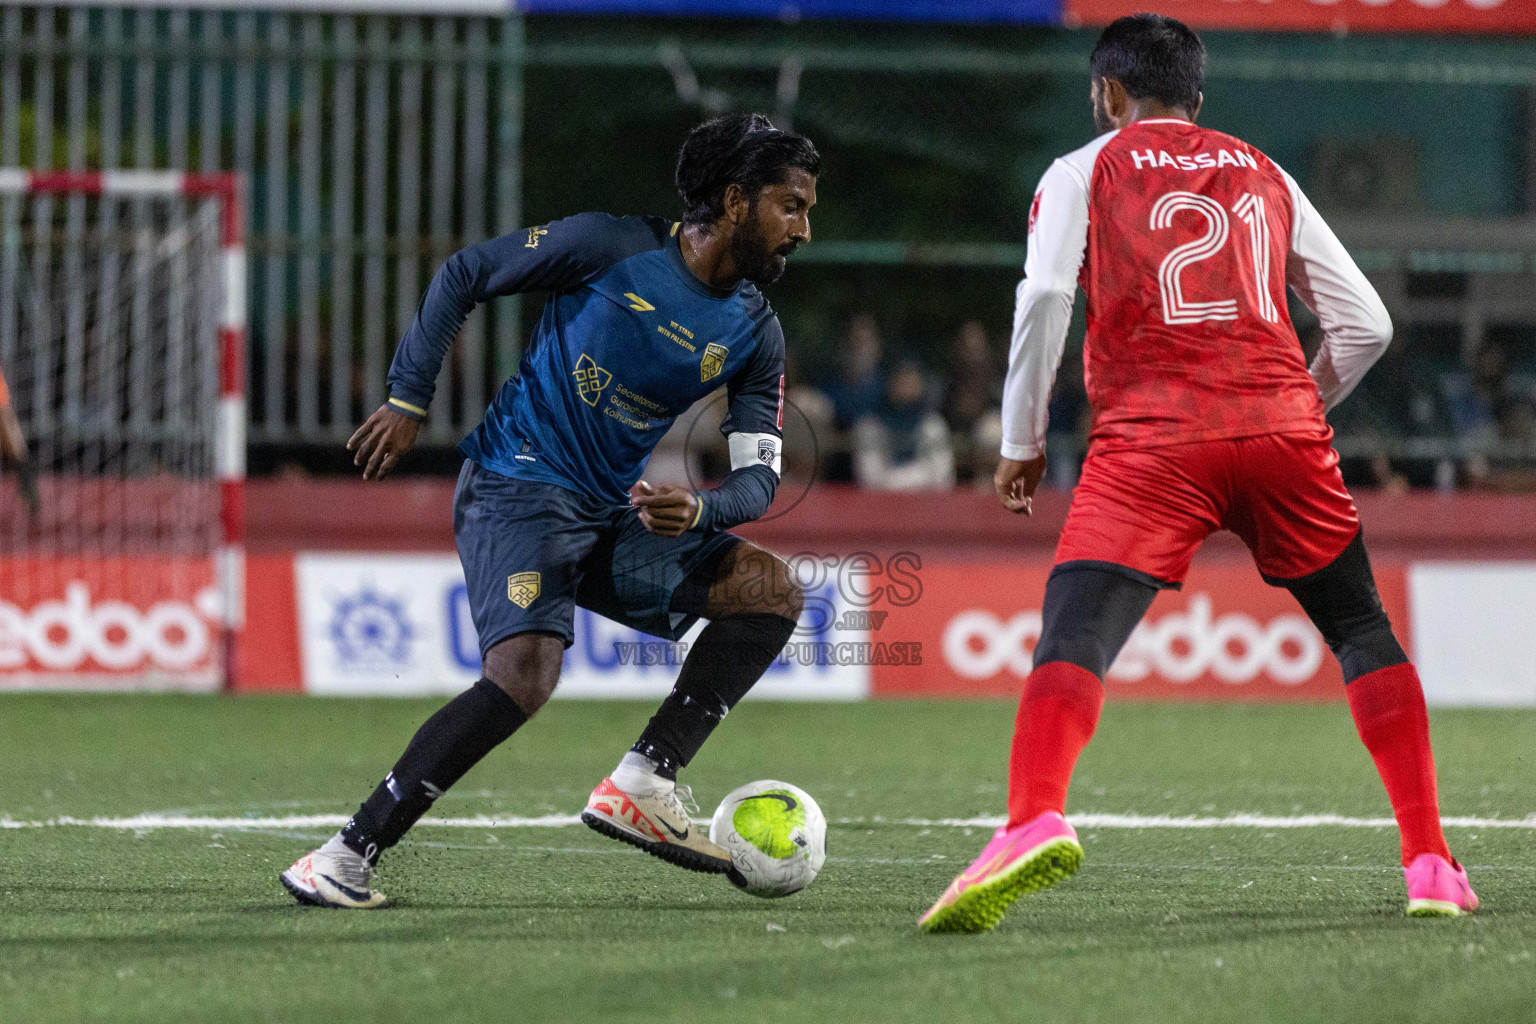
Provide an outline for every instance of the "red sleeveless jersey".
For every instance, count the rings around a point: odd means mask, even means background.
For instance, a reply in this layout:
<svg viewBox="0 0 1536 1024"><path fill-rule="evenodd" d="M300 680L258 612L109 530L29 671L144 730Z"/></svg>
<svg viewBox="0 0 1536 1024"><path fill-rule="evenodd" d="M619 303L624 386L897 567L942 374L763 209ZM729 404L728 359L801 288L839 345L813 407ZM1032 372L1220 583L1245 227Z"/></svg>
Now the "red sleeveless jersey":
<svg viewBox="0 0 1536 1024"><path fill-rule="evenodd" d="M1141 447L1304 430L1328 431L1317 384L1310 375L1286 306L1286 265L1294 213L1292 196L1282 171L1258 150L1232 137L1181 120L1137 120L1102 146L1095 159L1089 184L1088 237L1079 282L1086 296L1085 384L1093 411L1092 440L1101 449Z"/></svg>

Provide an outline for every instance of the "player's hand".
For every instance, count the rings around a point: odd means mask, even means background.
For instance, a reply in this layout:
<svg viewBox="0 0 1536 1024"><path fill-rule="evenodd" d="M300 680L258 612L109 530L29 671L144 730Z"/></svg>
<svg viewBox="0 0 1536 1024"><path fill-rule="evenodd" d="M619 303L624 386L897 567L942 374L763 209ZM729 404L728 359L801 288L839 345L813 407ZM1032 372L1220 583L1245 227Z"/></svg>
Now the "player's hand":
<svg viewBox="0 0 1536 1024"><path fill-rule="evenodd" d="M994 476L994 484L997 495L1004 508L1016 514L1032 515L1032 497L1046 470L1046 458L1043 454L1035 458L1024 461L1013 460L1005 457L1001 458Z"/></svg>
<svg viewBox="0 0 1536 1024"><path fill-rule="evenodd" d="M363 480L381 480L393 471L402 456L414 446L421 422L396 410L385 403L353 435L346 444L347 450L354 452L354 466L363 467Z"/></svg>
<svg viewBox="0 0 1536 1024"><path fill-rule="evenodd" d="M29 453L25 435L14 409L4 398L5 391L3 378L0 378L0 464L7 462L23 465L27 463Z"/></svg>
<svg viewBox="0 0 1536 1024"><path fill-rule="evenodd" d="M640 520L647 530L661 536L676 537L685 532L692 523L698 511L698 499L691 490L672 484L652 485L642 479L636 485L635 492L631 496L631 505L639 509Z"/></svg>
<svg viewBox="0 0 1536 1024"><path fill-rule="evenodd" d="M41 505L37 485L37 465L30 457L25 435L13 407L8 404L0 404L0 473L9 465L16 470L18 478L17 487L31 526L35 528L39 525ZM0 394L4 391L4 380L0 377Z"/></svg>

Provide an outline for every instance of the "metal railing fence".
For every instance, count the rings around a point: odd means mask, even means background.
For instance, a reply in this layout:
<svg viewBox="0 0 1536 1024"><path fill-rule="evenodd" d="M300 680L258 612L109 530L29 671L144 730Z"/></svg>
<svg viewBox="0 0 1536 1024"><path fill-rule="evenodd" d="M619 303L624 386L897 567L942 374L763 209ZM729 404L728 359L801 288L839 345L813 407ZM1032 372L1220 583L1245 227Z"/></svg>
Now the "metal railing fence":
<svg viewBox="0 0 1536 1024"><path fill-rule="evenodd" d="M0 15L0 165L53 169L240 170L249 182L251 437L261 442L336 441L384 398L387 362L436 263L464 243L518 226L523 24L515 18L446 16L422 17L175 9L5 6ZM428 438L452 442L481 415L488 393L517 349L515 304L503 303L473 315L442 376ZM0 206L0 232L15 233L21 203L52 201L7 199Z"/></svg>

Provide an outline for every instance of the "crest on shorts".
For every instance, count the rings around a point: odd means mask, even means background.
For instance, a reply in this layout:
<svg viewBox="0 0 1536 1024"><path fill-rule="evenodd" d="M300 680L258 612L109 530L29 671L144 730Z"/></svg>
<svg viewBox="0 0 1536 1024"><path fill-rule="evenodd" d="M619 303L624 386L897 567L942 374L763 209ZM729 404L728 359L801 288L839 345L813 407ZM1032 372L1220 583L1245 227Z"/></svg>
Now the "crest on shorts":
<svg viewBox="0 0 1536 1024"><path fill-rule="evenodd" d="M709 343L706 347L700 366L702 382L706 382L718 376L722 371L728 352L728 347L715 343Z"/></svg>
<svg viewBox="0 0 1536 1024"><path fill-rule="evenodd" d="M523 572L508 576L508 599L521 608L526 609L541 593L541 576L539 572Z"/></svg>
<svg viewBox="0 0 1536 1024"><path fill-rule="evenodd" d="M769 438L764 438L759 440L757 450L757 457L760 462L767 466L772 467L777 453L775 444L773 439Z"/></svg>

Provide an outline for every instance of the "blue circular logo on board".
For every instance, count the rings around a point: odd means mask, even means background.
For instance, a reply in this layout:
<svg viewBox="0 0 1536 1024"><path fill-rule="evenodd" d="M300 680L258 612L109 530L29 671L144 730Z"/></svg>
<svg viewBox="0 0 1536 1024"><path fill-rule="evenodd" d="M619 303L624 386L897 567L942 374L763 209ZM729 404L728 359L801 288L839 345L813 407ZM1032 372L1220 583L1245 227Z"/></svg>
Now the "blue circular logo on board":
<svg viewBox="0 0 1536 1024"><path fill-rule="evenodd" d="M410 648L415 632L408 619L401 599L381 594L370 586L364 586L358 593L335 599L329 633L341 661L349 666L368 667L385 665L400 666L409 662Z"/></svg>

